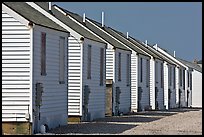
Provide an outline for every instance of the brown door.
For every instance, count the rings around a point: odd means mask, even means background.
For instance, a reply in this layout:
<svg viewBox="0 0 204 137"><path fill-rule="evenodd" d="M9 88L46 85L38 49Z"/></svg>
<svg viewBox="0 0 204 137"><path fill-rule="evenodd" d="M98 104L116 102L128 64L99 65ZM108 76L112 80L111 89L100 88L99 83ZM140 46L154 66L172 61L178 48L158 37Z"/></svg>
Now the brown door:
<svg viewBox="0 0 204 137"><path fill-rule="evenodd" d="M105 115L108 116L112 116L112 107L113 101L112 96L113 98L112 93L112 84L106 84L106 110Z"/></svg>

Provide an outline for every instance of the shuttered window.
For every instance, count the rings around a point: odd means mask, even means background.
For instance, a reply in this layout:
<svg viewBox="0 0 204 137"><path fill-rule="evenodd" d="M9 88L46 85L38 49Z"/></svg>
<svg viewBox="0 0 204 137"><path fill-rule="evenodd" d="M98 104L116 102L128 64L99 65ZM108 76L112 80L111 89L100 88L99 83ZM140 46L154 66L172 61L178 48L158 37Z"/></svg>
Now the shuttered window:
<svg viewBox="0 0 204 137"><path fill-rule="evenodd" d="M44 76L46 75L46 33L42 32L41 35L41 75Z"/></svg>
<svg viewBox="0 0 204 137"><path fill-rule="evenodd" d="M183 71L183 88L185 91L185 68Z"/></svg>
<svg viewBox="0 0 204 137"><path fill-rule="evenodd" d="M140 82L142 82L142 72L143 74L142 65L143 65L142 62L142 58L140 58L140 66L141 64L140 69Z"/></svg>
<svg viewBox="0 0 204 137"><path fill-rule="evenodd" d="M169 77L170 87L172 84L172 67L170 65L169 70L170 68L169 73Z"/></svg>
<svg viewBox="0 0 204 137"><path fill-rule="evenodd" d="M88 53L87 58L88 56L87 60L88 58L87 63L88 61L87 66L87 79L91 79L91 47L93 46L89 45L88 46L88 51L87 55Z"/></svg>
<svg viewBox="0 0 204 137"><path fill-rule="evenodd" d="M158 82L158 72L157 74L158 70L158 62L156 60L155 67L155 80L157 84Z"/></svg>
<svg viewBox="0 0 204 137"><path fill-rule="evenodd" d="M60 37L59 48L59 82L60 84L64 84L65 82L64 78L65 74L65 38L64 37Z"/></svg>
<svg viewBox="0 0 204 137"><path fill-rule="evenodd" d="M103 86L103 81L104 67L104 50L102 47L100 50L100 86Z"/></svg>
<svg viewBox="0 0 204 137"><path fill-rule="evenodd" d="M118 56L118 81L121 81L121 53L119 53Z"/></svg>
<svg viewBox="0 0 204 137"><path fill-rule="evenodd" d="M163 68L163 64L162 62L160 67L161 73L161 88L165 87L164 86L164 75Z"/></svg>
<svg viewBox="0 0 204 137"><path fill-rule="evenodd" d="M192 73L190 73L190 90L192 90Z"/></svg>
<svg viewBox="0 0 204 137"><path fill-rule="evenodd" d="M149 87L149 70L150 64L148 58L146 61L146 87Z"/></svg>
<svg viewBox="0 0 204 137"><path fill-rule="evenodd" d="M182 71L183 70L179 69L179 76L180 82L180 86L182 86Z"/></svg>
<svg viewBox="0 0 204 137"><path fill-rule="evenodd" d="M189 78L190 73L188 72L187 71L188 83L188 88L190 85L190 76Z"/></svg>
<svg viewBox="0 0 204 137"><path fill-rule="evenodd" d="M175 75L176 77L175 66L173 69L173 86L174 90L176 86L176 79Z"/></svg>
<svg viewBox="0 0 204 137"><path fill-rule="evenodd" d="M130 54L127 54L127 75L126 73L127 79L127 86L131 85L130 84Z"/></svg>

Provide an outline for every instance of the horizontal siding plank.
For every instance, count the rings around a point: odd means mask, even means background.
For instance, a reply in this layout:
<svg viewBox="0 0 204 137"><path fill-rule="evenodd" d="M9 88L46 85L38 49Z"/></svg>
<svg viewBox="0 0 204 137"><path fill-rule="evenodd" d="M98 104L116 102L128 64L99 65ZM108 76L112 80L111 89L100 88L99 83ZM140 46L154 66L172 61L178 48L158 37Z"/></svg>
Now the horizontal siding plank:
<svg viewBox="0 0 204 137"><path fill-rule="evenodd" d="M16 60L12 59L14 60L10 59L12 60L7 60L3 59L2 62L2 64L7 64L5 63L9 64L7 63L13 64L11 63L16 64L18 63L19 64L29 64L30 62L30 60L29 59L25 60Z"/></svg>
<svg viewBox="0 0 204 137"><path fill-rule="evenodd" d="M25 47L27 46L23 47L18 46L20 47L4 47L6 46L2 47L2 52L6 52L10 51L11 53L11 51L15 52L24 51L29 51L30 49L30 47Z"/></svg>
<svg viewBox="0 0 204 137"><path fill-rule="evenodd" d="M2 110L18 110L16 109L23 110L28 110L28 106L27 105L17 106L19 107L13 106L6 106L2 105Z"/></svg>
<svg viewBox="0 0 204 137"><path fill-rule="evenodd" d="M2 64L2 68L29 68L30 66L30 64L25 64L27 63L23 64Z"/></svg>
<svg viewBox="0 0 204 137"><path fill-rule="evenodd" d="M2 47L15 47L13 48L19 47L23 47L21 46L26 47L30 47L30 43L26 43L22 42L23 43L18 42L20 43L2 43Z"/></svg>
<svg viewBox="0 0 204 137"><path fill-rule="evenodd" d="M23 25L19 25L18 27L14 26L8 26L2 25L2 30L27 30L29 28Z"/></svg>
<svg viewBox="0 0 204 137"><path fill-rule="evenodd" d="M7 34L11 34L15 35L16 33L16 35L23 34L30 34L30 31L26 30L2 30L2 35Z"/></svg>
<svg viewBox="0 0 204 137"><path fill-rule="evenodd" d="M23 55L18 55L14 56L16 55L4 56L2 54L2 59L30 59L30 55L26 55L22 56Z"/></svg>
<svg viewBox="0 0 204 137"><path fill-rule="evenodd" d="M8 81L2 80L2 85L12 85L17 84L15 85L21 84L19 85L26 84L30 84L30 81L29 80L25 81L14 81L16 80L12 81Z"/></svg>
<svg viewBox="0 0 204 137"><path fill-rule="evenodd" d="M7 88L7 89L18 88L30 88L30 85L2 85L2 89Z"/></svg>
<svg viewBox="0 0 204 137"><path fill-rule="evenodd" d="M14 72L12 72L2 71L2 77L5 76L14 76L12 77L18 76L16 77L21 76L23 76L21 77L26 76L30 76L30 72L15 72L15 69Z"/></svg>
<svg viewBox="0 0 204 137"><path fill-rule="evenodd" d="M12 71L16 72L21 71L22 72L26 71L29 72L30 70L30 68L2 68L2 71L6 71L7 72Z"/></svg>

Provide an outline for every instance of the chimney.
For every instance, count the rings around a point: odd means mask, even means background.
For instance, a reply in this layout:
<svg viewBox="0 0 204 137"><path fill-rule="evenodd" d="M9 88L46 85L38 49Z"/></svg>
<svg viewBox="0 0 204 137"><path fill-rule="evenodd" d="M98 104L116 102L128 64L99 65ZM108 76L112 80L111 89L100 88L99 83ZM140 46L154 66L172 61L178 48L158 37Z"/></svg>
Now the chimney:
<svg viewBox="0 0 204 137"><path fill-rule="evenodd" d="M102 12L102 27L104 27L104 12Z"/></svg>
<svg viewBox="0 0 204 137"><path fill-rule="evenodd" d="M127 33L127 40L129 38L128 31Z"/></svg>
<svg viewBox="0 0 204 137"><path fill-rule="evenodd" d="M156 50L158 50L158 45L156 43L155 46Z"/></svg>
<svg viewBox="0 0 204 137"><path fill-rule="evenodd" d="M52 2L49 2L49 10L51 13Z"/></svg>
<svg viewBox="0 0 204 137"><path fill-rule="evenodd" d="M174 50L174 57L176 57L176 52Z"/></svg>
<svg viewBox="0 0 204 137"><path fill-rule="evenodd" d="M85 23L85 13L83 13L83 23Z"/></svg>
<svg viewBox="0 0 204 137"><path fill-rule="evenodd" d="M197 62L197 59L194 59L193 63L197 64L198 60Z"/></svg>
<svg viewBox="0 0 204 137"><path fill-rule="evenodd" d="M148 42L149 41L145 40L145 46L147 46Z"/></svg>

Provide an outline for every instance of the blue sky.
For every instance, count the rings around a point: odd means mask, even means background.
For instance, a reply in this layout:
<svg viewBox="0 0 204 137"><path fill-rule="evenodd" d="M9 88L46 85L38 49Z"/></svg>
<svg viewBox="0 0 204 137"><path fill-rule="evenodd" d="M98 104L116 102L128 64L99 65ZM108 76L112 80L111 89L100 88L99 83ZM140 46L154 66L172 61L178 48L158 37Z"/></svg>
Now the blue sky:
<svg viewBox="0 0 204 137"><path fill-rule="evenodd" d="M52 4L56 4L59 6L77 14L82 15L86 12L86 16L99 22L101 22L101 12L104 11L105 17L105 25L114 28L126 34L128 30L129 35L141 41L149 40L148 41L149 44L158 44L161 48L166 49L169 53L173 54L174 49L176 52L176 56L185 60L192 61L195 59L202 60L202 3L200 2L55 2Z"/></svg>

